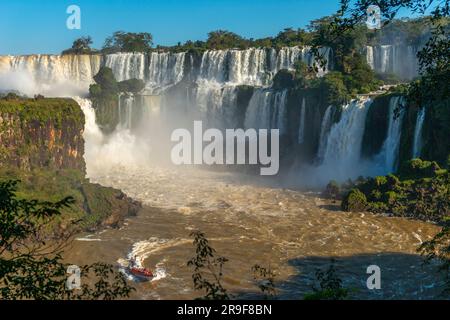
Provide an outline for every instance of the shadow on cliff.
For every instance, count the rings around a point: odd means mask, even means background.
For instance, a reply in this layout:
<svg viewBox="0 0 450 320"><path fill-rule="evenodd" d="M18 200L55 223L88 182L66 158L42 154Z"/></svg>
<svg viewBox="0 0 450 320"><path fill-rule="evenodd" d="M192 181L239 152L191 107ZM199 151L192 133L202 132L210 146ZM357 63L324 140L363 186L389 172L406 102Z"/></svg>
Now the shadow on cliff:
<svg viewBox="0 0 450 320"><path fill-rule="evenodd" d="M440 299L449 299L442 294L445 284L445 280L443 274L438 273L437 263L424 265L422 256L413 254L387 253L377 253L375 254L364 254L345 257L322 257L312 256L292 259L287 263L295 269L296 274L286 279L275 279L276 283L277 295L275 299L302 299L305 294L313 292L312 285L318 286L315 272L319 269L325 271L329 268L333 260L337 275L342 281L343 287L350 289L349 299ZM366 283L368 278L371 274L365 273L369 265L376 265L380 267L381 273L381 289L368 290ZM238 299L260 299L264 297L257 289L253 292L233 292L234 297Z"/></svg>

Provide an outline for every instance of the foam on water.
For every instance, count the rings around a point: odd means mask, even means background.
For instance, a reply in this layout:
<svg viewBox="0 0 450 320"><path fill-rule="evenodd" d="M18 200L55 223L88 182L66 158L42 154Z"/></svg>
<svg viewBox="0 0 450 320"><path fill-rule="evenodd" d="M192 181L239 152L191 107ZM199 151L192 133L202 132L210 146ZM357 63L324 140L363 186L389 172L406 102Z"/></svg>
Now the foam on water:
<svg viewBox="0 0 450 320"><path fill-rule="evenodd" d="M120 264L120 271L126 275L129 280L135 281L138 279L126 271L132 260L134 259L136 266L141 268L145 266L144 262L153 254L170 247L187 243L193 241L189 239L160 239L152 236L151 238L134 243L126 258L120 258L116 261ZM154 265L155 267L149 266L154 275L151 281L157 281L167 277L168 275L165 268L164 261L159 261Z"/></svg>

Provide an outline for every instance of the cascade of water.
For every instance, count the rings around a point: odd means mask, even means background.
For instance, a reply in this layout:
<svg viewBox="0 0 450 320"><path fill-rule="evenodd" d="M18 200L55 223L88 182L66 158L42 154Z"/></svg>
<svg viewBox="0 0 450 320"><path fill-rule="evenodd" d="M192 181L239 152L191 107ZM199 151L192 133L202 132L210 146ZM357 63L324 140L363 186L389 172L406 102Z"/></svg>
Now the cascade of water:
<svg viewBox="0 0 450 320"><path fill-rule="evenodd" d="M0 76L4 75L6 81L0 81L9 87L4 87L4 89L24 91L30 91L25 94L34 94L41 93L53 96L57 96L66 95L78 91L87 91L88 87L93 81L93 77L98 71L100 67L102 59L100 55L31 55L27 56L0 56ZM14 84L14 79L17 79L18 84ZM24 90L25 86L28 90Z"/></svg>
<svg viewBox="0 0 450 320"><path fill-rule="evenodd" d="M287 108L286 110L287 104L287 90L283 90L280 92L275 92L273 99L273 108L274 108L271 128L278 128L280 131L280 135L286 134L287 130Z"/></svg>
<svg viewBox="0 0 450 320"><path fill-rule="evenodd" d="M422 130L426 112L425 108L420 108L417 114L417 115L414 134L413 149L412 155L414 159L415 158L420 157L421 153L422 145Z"/></svg>
<svg viewBox="0 0 450 320"><path fill-rule="evenodd" d="M277 91L273 91L265 89L257 89L254 93L249 103L246 114L244 125L246 129L252 128L257 129L280 129L280 135L287 133L287 111L286 107L287 97L287 90Z"/></svg>
<svg viewBox="0 0 450 320"><path fill-rule="evenodd" d="M121 81L134 78L139 79L144 79L145 65L145 54L139 53L118 53L116 54L110 54L106 56L105 66L111 68L117 81Z"/></svg>
<svg viewBox="0 0 450 320"><path fill-rule="evenodd" d="M401 44L397 44L394 45L367 46L365 52L367 61L373 70L380 73L391 73L396 75L402 79L411 79L418 75L418 69L417 48L413 46Z"/></svg>
<svg viewBox="0 0 450 320"><path fill-rule="evenodd" d="M380 68L380 72L384 73L388 72L391 58L391 46L389 45L383 45L381 46L380 47L380 53L381 59Z"/></svg>
<svg viewBox="0 0 450 320"><path fill-rule="evenodd" d="M401 96L395 96L390 99L389 106L389 119L387 135L380 152L379 157L382 166L384 166L385 171L389 173L395 171L397 166L398 155L400 143L400 139L402 123L403 121L404 111L403 109L399 109L404 100Z"/></svg>
<svg viewBox="0 0 450 320"><path fill-rule="evenodd" d="M184 73L185 53L158 53L154 52L150 54L149 63L149 74L148 78L147 85L152 88L162 87L175 84L179 82L183 79Z"/></svg>
<svg viewBox="0 0 450 320"><path fill-rule="evenodd" d="M97 145L101 143L103 139L103 135L101 131L96 122L96 118L95 111L92 106L91 100L76 96L72 97L79 105L81 108L85 117L85 124L83 134L86 143L85 147L85 151L88 152L91 150L93 145ZM87 160L86 157L89 157L89 154L85 154L85 160Z"/></svg>
<svg viewBox="0 0 450 320"><path fill-rule="evenodd" d="M323 160L323 165L329 168L333 171L334 176L342 180L354 175L354 169L359 165L362 140L367 112L372 101L370 100L354 100L343 107L342 114L340 121L332 125L328 135Z"/></svg>
<svg viewBox="0 0 450 320"><path fill-rule="evenodd" d="M245 83L259 85L265 84L267 78L266 63L266 49L252 48L247 50L230 50L230 59L229 82L238 84Z"/></svg>
<svg viewBox="0 0 450 320"><path fill-rule="evenodd" d="M332 121L331 120L332 111L333 107L331 105L329 106L328 106L325 112L323 119L322 119L320 135L319 140L319 145L317 157L319 161L323 161L324 156L327 149L328 135L331 128Z"/></svg>
<svg viewBox="0 0 450 320"><path fill-rule="evenodd" d="M206 80L219 82L223 82L227 81L226 66L226 59L228 52L227 50L214 50L210 51L207 51L203 53L200 67L199 76L202 79Z"/></svg>
<svg viewBox="0 0 450 320"><path fill-rule="evenodd" d="M367 46L366 49L366 58L367 62L372 69L375 69L374 58L374 51L372 46Z"/></svg>
<svg viewBox="0 0 450 320"><path fill-rule="evenodd" d="M250 100L246 113L244 125L246 129L252 128L257 129L266 129L270 128L270 109L269 111L271 92L268 90L258 89L254 91L254 92Z"/></svg>
<svg viewBox="0 0 450 320"><path fill-rule="evenodd" d="M81 98L77 96L73 97L79 104L85 116L85 125L83 135L85 142L85 152L84 156L86 163L87 178L103 173L108 173L111 168L118 165L131 167L138 166L143 166L147 165L150 153L149 147L147 143L140 140L135 136L130 133L130 130L118 127L112 135L108 136L103 135L96 122L96 116L90 100Z"/></svg>
<svg viewBox="0 0 450 320"><path fill-rule="evenodd" d="M132 96L120 96L119 99L119 125L120 129L132 129L133 109L134 97Z"/></svg>
<svg viewBox="0 0 450 320"><path fill-rule="evenodd" d="M278 53L276 57L276 63L274 72L276 72L282 69L292 69L296 61L302 58L302 49L298 47L287 47L285 48L281 48Z"/></svg>
<svg viewBox="0 0 450 320"><path fill-rule="evenodd" d="M233 86L220 86L216 83L210 83L210 85L206 85L198 86L195 91L193 96L194 100L193 103L197 110L196 110L204 119L208 121L209 125L219 127L226 127L227 125L232 128L235 124L234 119L233 119L236 106L236 88Z"/></svg>
<svg viewBox="0 0 450 320"><path fill-rule="evenodd" d="M306 100L304 96L302 99L302 101L300 113L299 130L298 139L298 144L300 144L304 143L305 129L305 125L306 107Z"/></svg>

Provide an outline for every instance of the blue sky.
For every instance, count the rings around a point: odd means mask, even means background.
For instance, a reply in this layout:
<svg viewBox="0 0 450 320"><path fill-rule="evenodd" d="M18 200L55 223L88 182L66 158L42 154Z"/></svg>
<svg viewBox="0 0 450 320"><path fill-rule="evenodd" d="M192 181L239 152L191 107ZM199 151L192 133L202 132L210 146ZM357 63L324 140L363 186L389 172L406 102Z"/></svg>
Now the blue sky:
<svg viewBox="0 0 450 320"><path fill-rule="evenodd" d="M243 36L256 38L274 35L286 27L305 27L311 20L334 13L338 7L339 0L146 0L70 0L0 0L0 54L58 53L71 46L74 39L81 36L90 35L94 40L94 47L101 47L106 37L118 30L133 32L149 32L153 34L155 44L171 45L188 40L205 40L208 31L223 29L235 32ZM66 21L69 15L65 11L70 4L78 5L81 9L81 30L70 30L66 28Z"/></svg>

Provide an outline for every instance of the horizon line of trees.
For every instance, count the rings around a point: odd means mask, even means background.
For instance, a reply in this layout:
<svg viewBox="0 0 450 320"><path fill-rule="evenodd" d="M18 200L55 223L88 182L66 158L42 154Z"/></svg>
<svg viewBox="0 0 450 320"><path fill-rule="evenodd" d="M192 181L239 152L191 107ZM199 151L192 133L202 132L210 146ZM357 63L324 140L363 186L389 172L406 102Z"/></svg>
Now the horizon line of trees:
<svg viewBox="0 0 450 320"><path fill-rule="evenodd" d="M318 36L334 20L334 16L328 16L313 21L305 28L285 28L275 36L259 38L246 38L233 32L219 29L209 32L206 40L188 40L184 43L179 42L175 45L171 46L158 45L154 46L152 34L147 32L135 33L131 32L117 31L111 36L106 39L101 49L92 48L93 40L91 36L84 36L75 40L71 48L64 50L61 54L107 54L121 52L146 52L154 50L160 50L178 52L192 50L196 51L230 49L245 49L253 47L271 47L276 48L307 45L313 45ZM431 17L424 17L395 19L386 24L382 30L369 30L364 23L359 23L356 29L365 39L365 44L371 45L391 43L405 43L413 45L417 45L429 36L430 32L429 23ZM325 46L329 41L322 39ZM450 25L449 20L446 25Z"/></svg>

